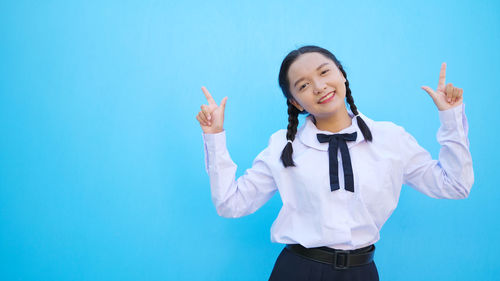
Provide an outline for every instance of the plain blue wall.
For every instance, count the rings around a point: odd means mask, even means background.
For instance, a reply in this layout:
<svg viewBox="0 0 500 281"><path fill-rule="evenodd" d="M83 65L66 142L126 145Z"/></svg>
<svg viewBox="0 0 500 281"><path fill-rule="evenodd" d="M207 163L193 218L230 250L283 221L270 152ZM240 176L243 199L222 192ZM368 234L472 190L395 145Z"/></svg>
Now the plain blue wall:
<svg viewBox="0 0 500 281"><path fill-rule="evenodd" d="M359 111L376 120L389 120L405 127L436 158L440 149L435 137L439 124L437 109L421 85L436 87L441 63L448 62L447 81L463 88L476 178L468 200L434 200L404 185L398 208L382 229L375 260L382 280L499 280L498 256L500 186L496 182L500 154L498 149L499 125L500 5L498 1L372 1L361 2L327 1L4 1L0 5L0 280L266 280L283 245L270 243L270 227L282 205L278 194L254 214L238 219L219 218L211 201L209 179L205 171L201 130L195 117L205 99L200 88L204 84L218 102L227 95L226 124L228 148L242 175L276 130L287 127L286 103L276 81L281 61L289 51L306 44L316 44L332 51L344 64Z"/></svg>

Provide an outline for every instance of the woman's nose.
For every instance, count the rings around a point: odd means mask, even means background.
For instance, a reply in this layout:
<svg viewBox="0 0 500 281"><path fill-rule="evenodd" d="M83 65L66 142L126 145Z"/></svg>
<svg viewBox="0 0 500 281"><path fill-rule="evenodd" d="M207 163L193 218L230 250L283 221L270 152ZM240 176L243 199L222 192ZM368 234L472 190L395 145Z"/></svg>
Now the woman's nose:
<svg viewBox="0 0 500 281"><path fill-rule="evenodd" d="M319 94L326 90L326 84L321 82L315 82L314 85L314 92L315 94Z"/></svg>

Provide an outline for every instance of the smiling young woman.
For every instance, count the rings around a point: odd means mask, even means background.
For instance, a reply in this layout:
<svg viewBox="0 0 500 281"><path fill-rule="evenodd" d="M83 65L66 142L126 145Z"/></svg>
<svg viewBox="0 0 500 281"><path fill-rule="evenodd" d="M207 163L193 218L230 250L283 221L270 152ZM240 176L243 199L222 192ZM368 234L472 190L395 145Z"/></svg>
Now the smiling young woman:
<svg viewBox="0 0 500 281"><path fill-rule="evenodd" d="M270 137L269 144L256 158L244 175L235 179L237 165L232 161L226 146L226 138L223 123L227 96L218 106L206 88L202 88L209 105L201 105L201 110L196 117L203 131L206 170L209 175L213 203L220 216L234 218L252 214L278 191L284 204L271 228L271 241L285 245L277 259L270 275L270 280L380 280L374 260L375 244L380 238L379 231L397 206L402 185L406 184L433 198L459 199L468 197L474 178L468 138L468 125L463 102L463 91L450 84L445 85L446 64L442 64L438 85L435 91L426 86L422 87L436 104L441 125L437 134L441 149L438 160L433 160L430 154L402 127L390 122L375 121L360 113L355 105L345 70L335 56L327 50L316 46L305 46L289 53L283 60L278 79L288 107L288 127L276 132ZM297 130L299 114L308 114L301 128Z"/></svg>
<svg viewBox="0 0 500 281"><path fill-rule="evenodd" d="M288 80L292 81L293 85L289 89L292 96L289 101L300 111L306 111L314 116L318 129L338 131L351 124L351 119L348 114L344 101L346 94L345 78L332 60L317 52L313 52L304 54L296 59L290 67L288 71Z"/></svg>

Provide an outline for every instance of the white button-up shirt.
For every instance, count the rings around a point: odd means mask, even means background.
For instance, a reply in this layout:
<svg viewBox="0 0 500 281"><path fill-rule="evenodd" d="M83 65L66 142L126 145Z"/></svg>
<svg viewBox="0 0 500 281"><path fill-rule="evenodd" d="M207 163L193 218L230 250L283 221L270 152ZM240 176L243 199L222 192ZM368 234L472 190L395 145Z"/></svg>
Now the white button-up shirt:
<svg viewBox="0 0 500 281"><path fill-rule="evenodd" d="M204 140L205 166L210 179L212 200L219 215L225 217L240 217L253 213L279 191L283 205L271 228L271 242L287 244L300 244L308 248L324 246L347 250L365 247L378 241L380 229L396 208L402 186L406 184L433 198L461 199L468 196L474 180L473 170L468 138L468 124L463 105L439 112L441 124L437 134L437 139L441 146L439 160L433 160L429 152L422 148L412 136L401 127L391 122L374 121L361 114L360 115L371 130L373 141L369 142L365 140L351 111L352 125L337 133L357 133L356 141L347 141L354 175L354 192L345 190L342 161L338 150L339 176L340 189L332 192L330 188L328 143L320 143L317 138L318 133L332 134L332 132L318 130L310 116L306 117L306 122L299 129L293 144L293 159L296 166L284 168L280 156L287 142L285 128L276 132L270 137L268 146L255 158L251 167L239 178L235 178L237 166L231 159L227 149L225 131L215 134L202 134Z"/></svg>

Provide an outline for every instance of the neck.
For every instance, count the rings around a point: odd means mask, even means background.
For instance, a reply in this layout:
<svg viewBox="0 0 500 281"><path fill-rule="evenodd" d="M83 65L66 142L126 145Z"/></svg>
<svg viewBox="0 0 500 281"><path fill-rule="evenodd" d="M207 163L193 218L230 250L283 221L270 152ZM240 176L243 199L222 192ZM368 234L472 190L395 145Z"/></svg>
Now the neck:
<svg viewBox="0 0 500 281"><path fill-rule="evenodd" d="M315 124L318 130L327 131L331 132L336 133L352 125L352 120L347 111L345 106L342 110L332 115L324 117L320 116L314 116Z"/></svg>

